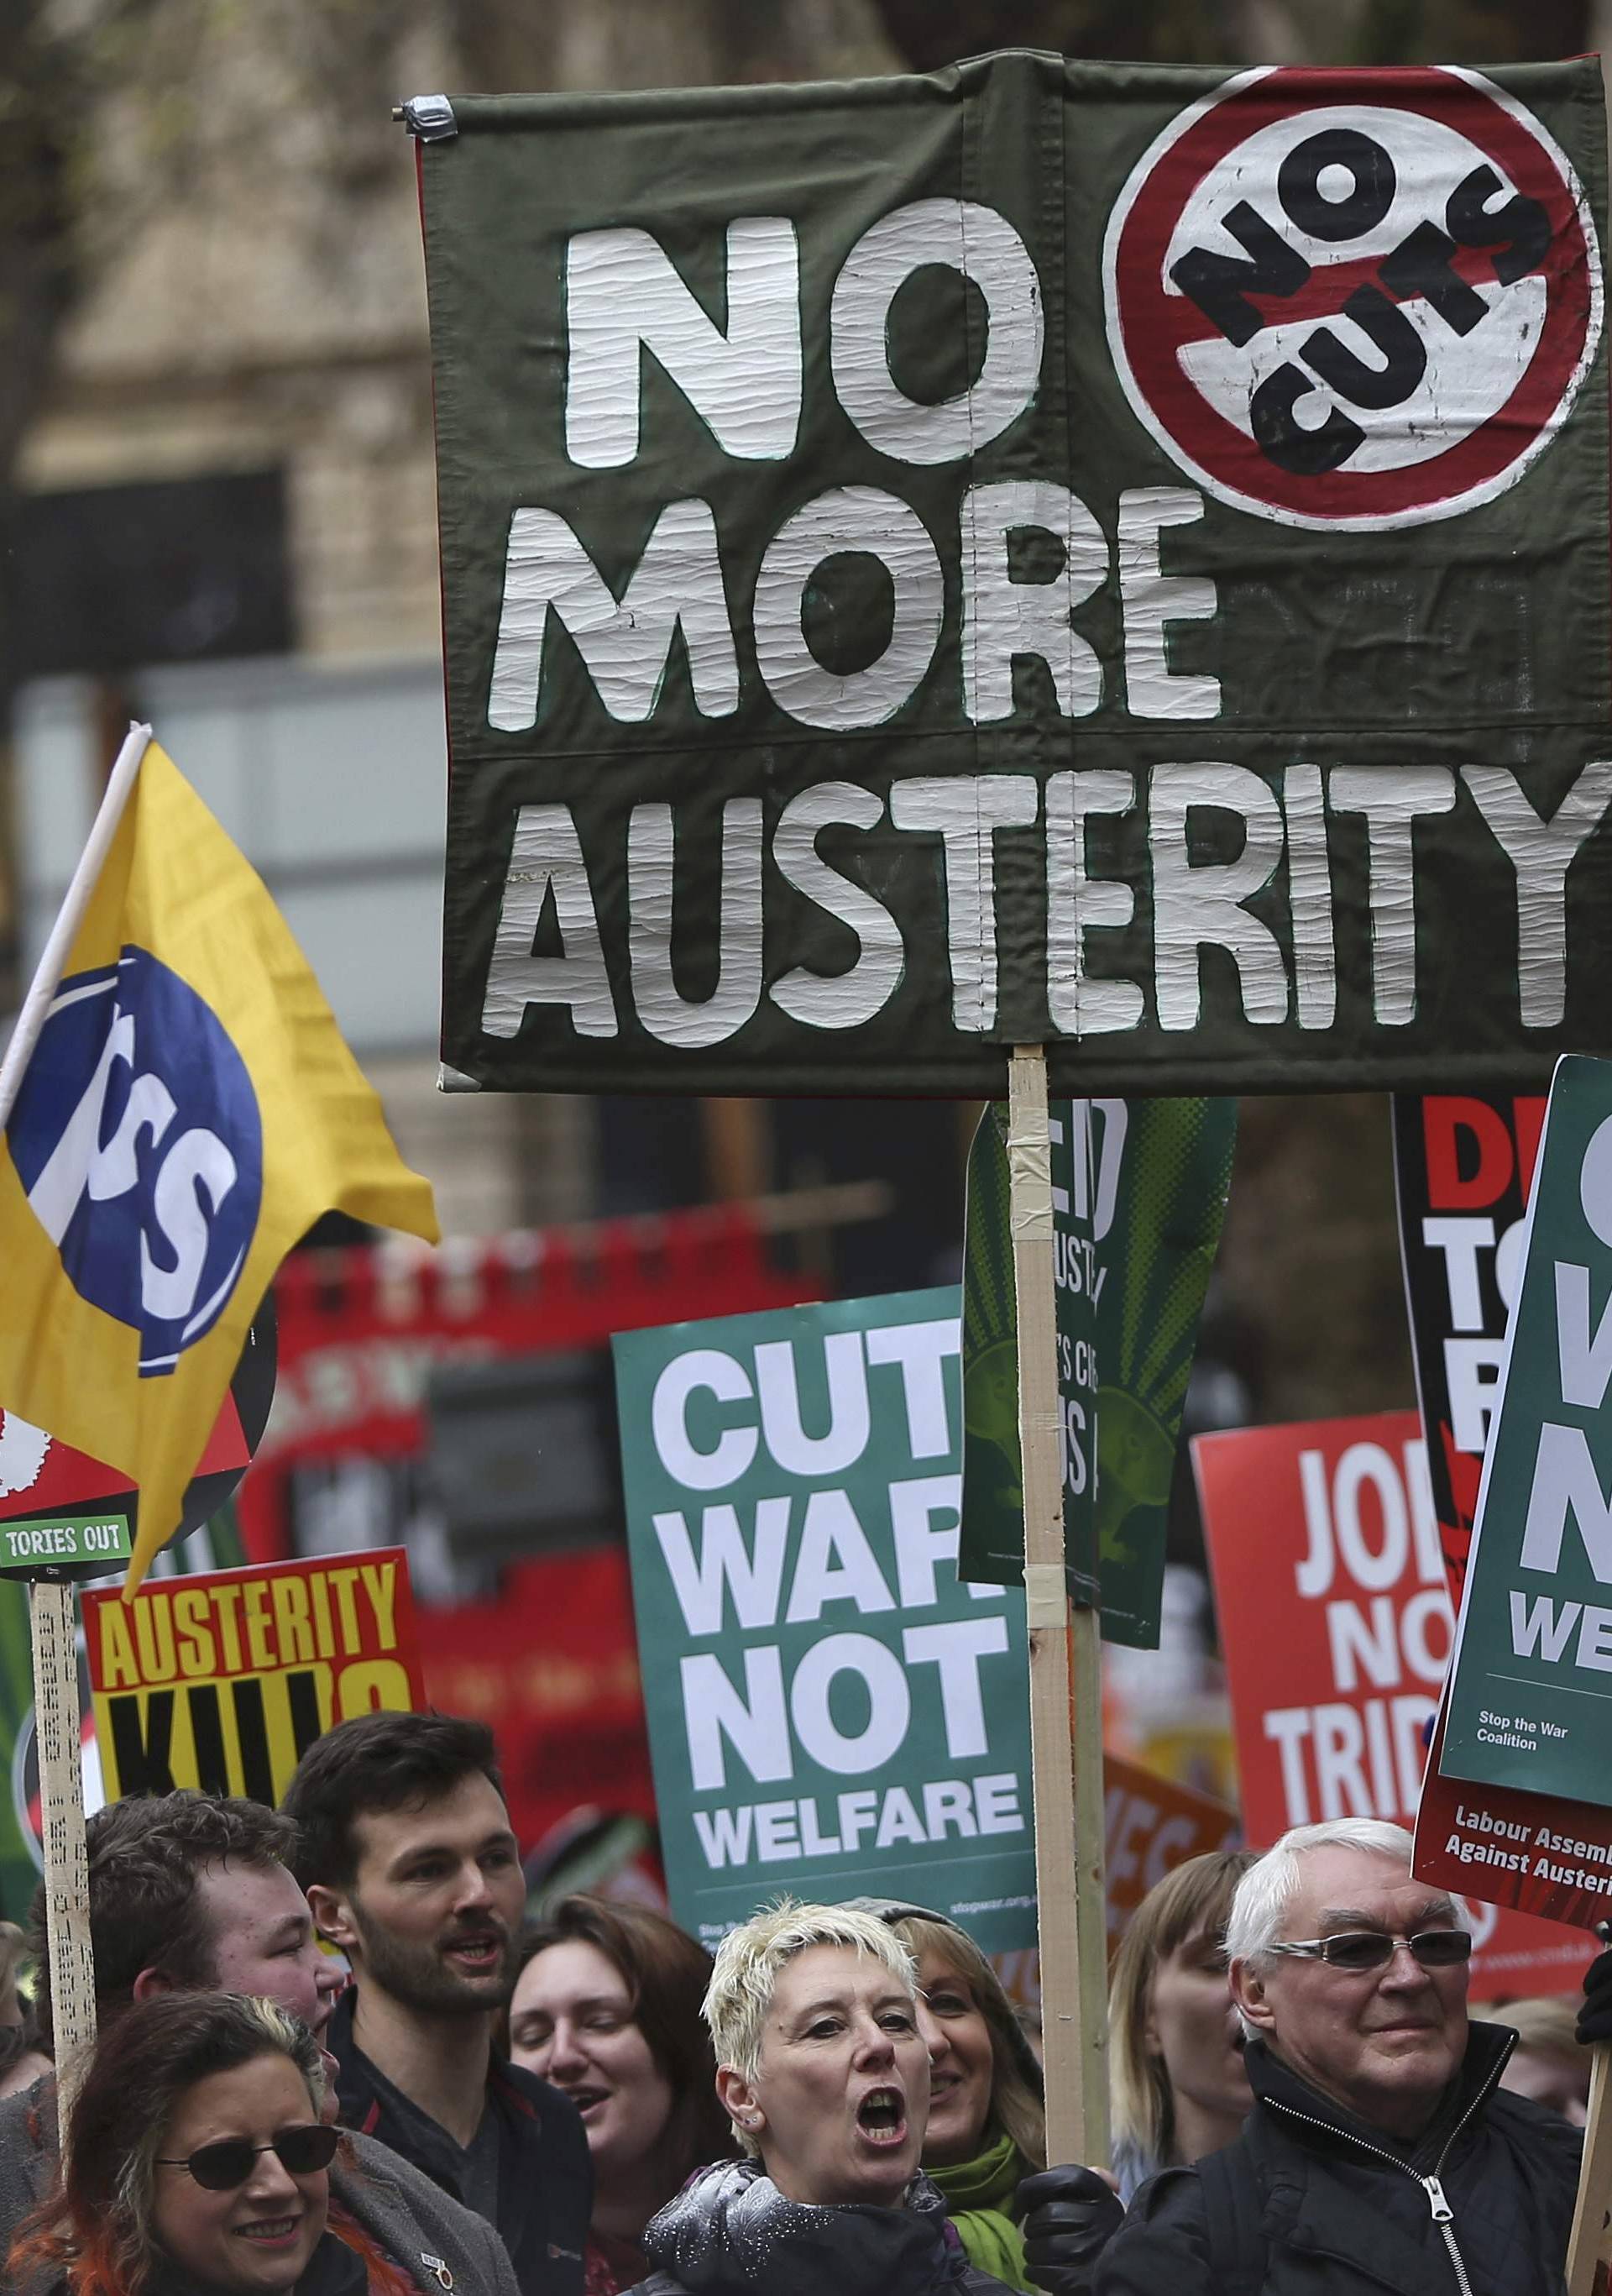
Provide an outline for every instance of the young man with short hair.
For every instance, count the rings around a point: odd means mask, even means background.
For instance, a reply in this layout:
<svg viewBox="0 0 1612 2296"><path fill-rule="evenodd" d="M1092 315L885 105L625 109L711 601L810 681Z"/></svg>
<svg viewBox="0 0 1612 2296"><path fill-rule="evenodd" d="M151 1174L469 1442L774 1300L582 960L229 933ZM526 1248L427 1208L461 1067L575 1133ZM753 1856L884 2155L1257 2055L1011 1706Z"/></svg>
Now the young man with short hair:
<svg viewBox="0 0 1612 2296"><path fill-rule="evenodd" d="M91 1934L95 1964L97 2017L103 2030L133 2003L168 1990L215 1990L266 1996L323 2037L342 1979L339 1968L319 1948L306 1901L290 1870L296 1833L288 1820L257 1803L183 1792L111 1803L90 1817L86 1829ZM337 2229L343 2213L426 2296L456 2288L462 2296L520 2296L510 2262L495 2232L382 2144L355 2136L350 2158L338 2157L329 2173ZM20 2222L45 2196L57 2161L53 2076L0 2102L0 2256ZM43 1891L32 1909L30 1945L38 1966L46 1968ZM49 1996L39 2004L48 2034Z"/></svg>
<svg viewBox="0 0 1612 2296"><path fill-rule="evenodd" d="M307 1750L282 1803L299 1830L298 1870L321 1933L347 1955L356 1980L335 2011L326 2041L340 2063L340 2120L380 2138L499 2228L526 2296L580 2296L593 2180L585 2135L575 2107L561 2092L495 2055L492 2037L514 1985L526 1890L489 1729L446 1715L380 1712L342 1722Z"/></svg>

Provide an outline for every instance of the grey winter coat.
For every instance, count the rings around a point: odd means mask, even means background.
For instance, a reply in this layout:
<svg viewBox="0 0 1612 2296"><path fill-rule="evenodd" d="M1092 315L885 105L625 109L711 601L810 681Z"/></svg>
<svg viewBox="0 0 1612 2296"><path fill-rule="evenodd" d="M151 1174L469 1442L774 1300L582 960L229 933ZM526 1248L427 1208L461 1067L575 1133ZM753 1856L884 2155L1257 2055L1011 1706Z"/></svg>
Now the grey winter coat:
<svg viewBox="0 0 1612 2296"><path fill-rule="evenodd" d="M433 2181L374 2139L349 2130L329 2174L331 2201L344 2209L425 2296L520 2296L503 2242L487 2222L446 2194ZM12 2284L2 2267L20 2221L44 2199L57 2162L54 2079L47 2075L27 2090L0 2101L0 2287L12 2296Z"/></svg>
<svg viewBox="0 0 1612 2296"><path fill-rule="evenodd" d="M702 2171L647 2226L640 2245L656 2268L633 2296L1007 2296L1006 2284L969 2262L937 2188L922 2174L914 2177L903 2206L808 2205L785 2199L756 2161L724 2161Z"/></svg>

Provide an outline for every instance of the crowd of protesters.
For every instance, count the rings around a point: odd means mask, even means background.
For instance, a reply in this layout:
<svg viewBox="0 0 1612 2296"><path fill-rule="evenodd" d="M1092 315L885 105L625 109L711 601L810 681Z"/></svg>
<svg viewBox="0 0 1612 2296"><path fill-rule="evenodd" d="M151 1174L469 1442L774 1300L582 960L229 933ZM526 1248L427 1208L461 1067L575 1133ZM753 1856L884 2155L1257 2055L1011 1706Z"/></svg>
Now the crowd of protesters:
<svg viewBox="0 0 1612 2296"><path fill-rule="evenodd" d="M1612 2036L1612 1954L1592 1966L1583 2005L1516 2002L1485 2022L1467 2017L1469 1938L1455 1902L1412 1879L1404 1832L1365 1818L1301 1827L1270 1849L1192 1858L1150 1892L1120 1942L1110 1989L1114 2166L1049 2161L1037 2054L987 1958L955 1923L921 1906L872 1899L765 1906L709 1953L664 1915L639 1906L572 1895L527 1923L525 1882L489 1731L450 1717L377 1714L340 1725L307 1751L279 1811L190 1792L110 1804L88 1823L89 1914L100 2035L61 2130L47 1992L29 2010L16 1984L24 1956L43 1966L44 1935L0 1927L0 2251L15 2296L987 2296L993 2289L1090 2296L1555 2296L1575 2200L1591 2042Z"/></svg>

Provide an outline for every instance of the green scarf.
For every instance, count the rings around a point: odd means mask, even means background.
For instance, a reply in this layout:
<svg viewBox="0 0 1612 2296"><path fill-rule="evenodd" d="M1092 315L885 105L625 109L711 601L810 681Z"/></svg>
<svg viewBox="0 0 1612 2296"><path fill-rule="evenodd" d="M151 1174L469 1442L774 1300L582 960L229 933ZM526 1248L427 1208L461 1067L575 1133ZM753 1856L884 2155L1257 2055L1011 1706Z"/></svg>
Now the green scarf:
<svg viewBox="0 0 1612 2296"><path fill-rule="evenodd" d="M948 2167L926 2168L925 2171L945 2197L948 2211L971 2263L1027 2296L1035 2296L1027 2269L1023 2239L1011 2212L1016 2185L1030 2169L1010 2136L1003 2135L971 2161Z"/></svg>

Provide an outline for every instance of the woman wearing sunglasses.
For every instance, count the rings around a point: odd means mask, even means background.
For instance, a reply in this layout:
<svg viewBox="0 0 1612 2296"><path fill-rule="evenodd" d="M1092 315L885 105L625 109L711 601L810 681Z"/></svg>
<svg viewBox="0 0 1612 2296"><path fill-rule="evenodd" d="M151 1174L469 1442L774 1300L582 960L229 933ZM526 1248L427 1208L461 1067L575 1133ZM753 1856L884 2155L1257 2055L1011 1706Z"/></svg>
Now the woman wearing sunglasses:
<svg viewBox="0 0 1612 2296"><path fill-rule="evenodd" d="M108 2029L97 2047L70 2118L54 2192L18 2233L8 2269L72 2296L413 2296L413 2287L349 2220L331 2224L327 2174L340 2137L320 2120L323 2087L319 2048L306 2028L266 1999L214 1994L166 1994L135 2005Z"/></svg>

